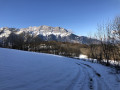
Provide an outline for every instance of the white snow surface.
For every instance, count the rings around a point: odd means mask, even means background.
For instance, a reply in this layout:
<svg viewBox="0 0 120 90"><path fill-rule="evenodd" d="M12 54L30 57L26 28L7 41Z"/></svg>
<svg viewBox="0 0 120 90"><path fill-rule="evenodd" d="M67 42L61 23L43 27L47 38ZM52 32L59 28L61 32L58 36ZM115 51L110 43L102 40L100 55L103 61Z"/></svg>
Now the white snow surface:
<svg viewBox="0 0 120 90"><path fill-rule="evenodd" d="M79 58L82 59L88 59L88 56L86 55L80 54Z"/></svg>
<svg viewBox="0 0 120 90"><path fill-rule="evenodd" d="M81 60L73 59L55 55L40 53L30 52L17 50L0 48L0 90L120 90L120 74L115 74L113 70L113 69L110 68L99 64L89 62Z"/></svg>

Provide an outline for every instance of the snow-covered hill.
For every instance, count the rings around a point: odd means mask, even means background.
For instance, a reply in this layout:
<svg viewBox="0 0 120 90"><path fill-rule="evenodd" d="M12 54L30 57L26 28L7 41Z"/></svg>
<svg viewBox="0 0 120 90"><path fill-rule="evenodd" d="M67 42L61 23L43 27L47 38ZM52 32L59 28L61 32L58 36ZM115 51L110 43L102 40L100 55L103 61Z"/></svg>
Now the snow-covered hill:
<svg viewBox="0 0 120 90"><path fill-rule="evenodd" d="M87 44L92 43L99 43L99 41L95 39L91 39L87 37L83 36L78 36L70 32L66 29L59 27L54 27L43 25L44 26L35 27L37 26L31 27L18 29L14 28L10 28L6 27L0 28L0 39L4 37L7 37L5 38L10 37L8 36L12 33L19 35L23 33L26 34L28 34L35 37L36 36L38 36L41 40L50 41L52 40L53 42L53 40L56 41L68 42L79 43Z"/></svg>
<svg viewBox="0 0 120 90"><path fill-rule="evenodd" d="M98 64L87 62L80 60L73 59L60 56L47 54L30 52L16 50L0 48L0 90L120 90L120 75L118 74L114 74L114 70L113 72L112 69Z"/></svg>

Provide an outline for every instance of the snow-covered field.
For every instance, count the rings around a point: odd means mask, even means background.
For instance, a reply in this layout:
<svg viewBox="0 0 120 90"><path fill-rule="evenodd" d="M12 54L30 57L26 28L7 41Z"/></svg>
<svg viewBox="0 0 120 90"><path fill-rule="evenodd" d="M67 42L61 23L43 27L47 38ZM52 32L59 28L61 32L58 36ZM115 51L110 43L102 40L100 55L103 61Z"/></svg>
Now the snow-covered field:
<svg viewBox="0 0 120 90"><path fill-rule="evenodd" d="M120 90L120 74L115 74L113 69L110 68L102 65L85 61L81 60L73 59L60 56L47 54L30 52L16 50L0 48L0 90Z"/></svg>

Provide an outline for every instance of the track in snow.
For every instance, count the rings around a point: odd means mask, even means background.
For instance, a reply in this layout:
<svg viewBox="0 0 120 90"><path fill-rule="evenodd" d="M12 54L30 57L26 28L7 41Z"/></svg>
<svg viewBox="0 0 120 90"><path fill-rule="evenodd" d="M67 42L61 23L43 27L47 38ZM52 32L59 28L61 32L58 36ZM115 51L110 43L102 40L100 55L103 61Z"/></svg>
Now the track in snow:
<svg viewBox="0 0 120 90"><path fill-rule="evenodd" d="M108 86L110 85L107 85L107 84L101 76L101 74L97 72L94 68L87 64L82 63L78 62L80 63L77 62L76 64L78 65L80 71L79 71L78 75L74 81L73 80L70 86L67 90L114 90Z"/></svg>

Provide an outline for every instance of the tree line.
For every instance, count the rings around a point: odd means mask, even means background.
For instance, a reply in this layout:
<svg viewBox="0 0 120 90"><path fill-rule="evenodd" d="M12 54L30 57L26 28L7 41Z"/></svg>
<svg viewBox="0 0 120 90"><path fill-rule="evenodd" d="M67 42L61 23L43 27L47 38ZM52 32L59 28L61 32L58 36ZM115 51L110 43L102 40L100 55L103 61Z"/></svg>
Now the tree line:
<svg viewBox="0 0 120 90"><path fill-rule="evenodd" d="M24 32L18 35L13 32L13 33L10 34L9 37L6 38L4 37L3 36L1 41L3 42L0 42L0 46L5 48L9 48L21 50L30 51L38 52L47 53L59 55L70 57L79 57L80 53L81 53L79 48L84 45L76 43L63 42L51 41L45 41L41 40L39 36L33 36L28 33L26 33Z"/></svg>

